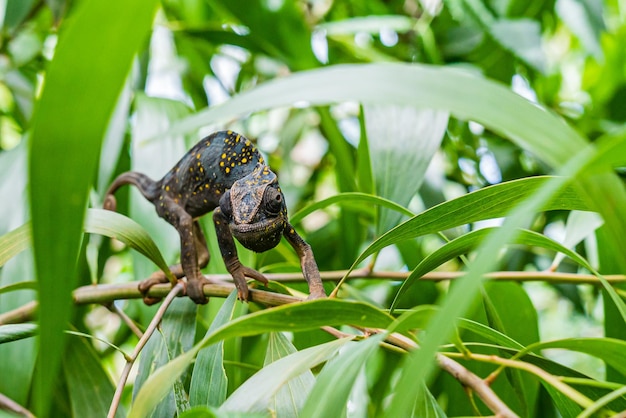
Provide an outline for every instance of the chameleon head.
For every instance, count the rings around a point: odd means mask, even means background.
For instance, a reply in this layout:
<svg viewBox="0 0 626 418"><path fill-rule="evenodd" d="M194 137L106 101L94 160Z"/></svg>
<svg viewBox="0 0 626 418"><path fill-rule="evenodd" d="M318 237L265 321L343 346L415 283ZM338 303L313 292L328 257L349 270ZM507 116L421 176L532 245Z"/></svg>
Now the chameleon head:
<svg viewBox="0 0 626 418"><path fill-rule="evenodd" d="M220 207L223 213L229 220L229 225L232 235L247 248L256 252L263 252L275 247L279 242L287 222L287 212L284 197L279 187L276 175L266 166L258 163L252 173L236 181L220 201Z"/></svg>

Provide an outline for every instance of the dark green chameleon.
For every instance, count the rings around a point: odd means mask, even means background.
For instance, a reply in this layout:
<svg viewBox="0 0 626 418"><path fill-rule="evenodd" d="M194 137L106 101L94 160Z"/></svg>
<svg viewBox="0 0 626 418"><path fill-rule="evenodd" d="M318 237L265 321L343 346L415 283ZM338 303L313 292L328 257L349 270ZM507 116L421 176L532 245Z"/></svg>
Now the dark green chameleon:
<svg viewBox="0 0 626 418"><path fill-rule="evenodd" d="M249 293L245 276L267 284L267 279L256 270L243 266L238 258L233 236L247 248L256 252L263 252L275 247L283 235L298 254L304 276L309 285L310 299L325 297L325 293L311 248L296 232L288 220L284 198L275 174L264 163L264 159L248 139L232 131L220 131L212 134L199 142L158 182L139 172L126 172L117 177L106 192L104 209L115 210L117 204L113 194L121 185L134 184L148 201L154 205L159 216L175 227L179 233L181 241L181 264L171 267L172 272L179 278L187 276L186 292L195 303L203 304L207 302L203 289L204 284L209 283L199 270L210 262L208 248L197 218L212 211L219 245L224 262L236 285L239 299L248 301ZM163 272L157 272L139 284L139 289L144 295L144 299L148 304L157 301L145 295L153 284L168 282Z"/></svg>

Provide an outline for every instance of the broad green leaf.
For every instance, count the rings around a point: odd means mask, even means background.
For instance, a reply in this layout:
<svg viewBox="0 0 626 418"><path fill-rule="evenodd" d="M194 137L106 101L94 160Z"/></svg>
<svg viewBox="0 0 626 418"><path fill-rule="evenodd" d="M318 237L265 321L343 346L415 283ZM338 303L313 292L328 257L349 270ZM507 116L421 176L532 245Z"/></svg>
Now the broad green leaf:
<svg viewBox="0 0 626 418"><path fill-rule="evenodd" d="M32 290L36 290L37 288L37 282L33 281L25 281L23 282L19 282L12 284L0 287L0 294L5 293L13 292L13 291L29 289Z"/></svg>
<svg viewBox="0 0 626 418"><path fill-rule="evenodd" d="M277 416L284 416L297 417L309 394L316 380L313 374L309 369L298 376L290 380L285 384L270 398L268 410ZM298 351L283 333L270 333L268 346L264 363L264 367L278 360L293 354Z"/></svg>
<svg viewBox="0 0 626 418"><path fill-rule="evenodd" d="M197 305L187 298L176 298L166 312L161 322L160 332L154 333L143 350L134 387L135 398L145 383L149 379L154 370L166 364L171 360L180 356L190 350L193 344L196 328L195 321L197 310ZM187 373L187 367L183 367L176 378L171 380L167 386L175 390L164 393L159 403L150 410L152 417L164 417L181 412L185 409L185 405L181 403L181 399L176 392L181 390L182 384L177 379Z"/></svg>
<svg viewBox="0 0 626 418"><path fill-rule="evenodd" d="M344 347L337 358L327 364L317 378L315 385L301 411L301 417L322 417L341 416L346 407L347 402L358 375L364 366L367 360L379 346L386 334L379 334L362 341L349 344Z"/></svg>
<svg viewBox="0 0 626 418"><path fill-rule="evenodd" d="M424 381L430 377L434 369L434 363L432 359L439 347L453 331L456 318L468 309L480 289L481 281L485 274L495 266L496 261L493 256L499 249L515 235L515 231L525 223L530 221L532 214L541 207L545 207L545 202L567 184L567 177L554 177L548 179L544 185L528 199L516 207L505 221L502 228L490 235L482 245L475 260L470 264L468 273L463 279L459 280L449 293L440 310L436 312L426 331L426 337L421 342L421 349L408 354L405 359L392 404L387 416L400 416L407 415L412 407L410 400L414 398L420 390L419 386L411 386L411 382ZM561 171L568 174L583 167L590 159L589 150L584 150L572 159Z"/></svg>
<svg viewBox="0 0 626 418"><path fill-rule="evenodd" d="M444 112L405 106L377 105L364 105L364 111L366 128L376 193L380 196L406 207L420 188L427 168L435 153L439 148L448 123L448 113ZM378 233L381 234L397 224L401 218L398 214L382 208L379 212Z"/></svg>
<svg viewBox="0 0 626 418"><path fill-rule="evenodd" d="M257 412L266 410L269 406L268 401L280 388L293 378L298 376L330 358L335 352L349 340L344 338L302 350L280 359L266 366L240 386L226 401L219 410L228 411Z"/></svg>
<svg viewBox="0 0 626 418"><path fill-rule="evenodd" d="M446 262L469 252L477 248L484 239L497 228L486 228L475 230L461 236L447 243L430 254L415 268L403 283L394 299L390 309L393 311L396 303L403 294L418 280L425 274L433 270ZM576 253L547 237L541 234L524 229L517 231L517 234L511 244L519 244L544 248L556 251L565 254L575 261L582 267L592 269L586 260Z"/></svg>
<svg viewBox="0 0 626 418"><path fill-rule="evenodd" d="M38 326L35 324L9 324L0 326L0 344L6 343L32 337L33 336L37 335Z"/></svg>
<svg viewBox="0 0 626 418"><path fill-rule="evenodd" d="M486 187L433 207L413 217L387 232L367 247L353 264L355 266L373 253L389 245L408 239L427 234L439 232L453 227L483 220L501 217L506 215L514 208L538 190L549 181L551 177L543 176L520 179ZM588 210L588 205L579 198L573 188L568 188L541 204L541 210L552 210L565 209Z"/></svg>
<svg viewBox="0 0 626 418"><path fill-rule="evenodd" d="M317 210L327 207L333 204L338 204L356 208L362 211L368 210L368 207L362 204L363 203L385 207L407 216L414 216L413 212L398 204L386 199L373 195L357 192L346 192L337 194L330 197L311 204L300 210L290 217L291 223L299 223L303 218Z"/></svg>
<svg viewBox="0 0 626 418"><path fill-rule="evenodd" d="M177 379L191 363L200 349L225 339L237 336L247 336L260 334L273 331L287 331L310 330L326 325L335 326L346 324L374 328L385 328L392 322L393 318L370 305L364 303L326 299L286 305L267 310L261 311L236 319L221 327L211 334L207 336L188 351L172 360L152 373L135 396L135 400L128 416L133 417L141 417L147 415L168 392L175 379Z"/></svg>
<svg viewBox="0 0 626 418"><path fill-rule="evenodd" d="M102 235L117 239L138 251L152 261L167 274L171 275L168 266L155 243L144 229L133 220L117 213L100 209L88 209L84 227L84 232ZM0 237L0 266L30 246L30 238L31 228L29 222L20 227Z"/></svg>
<svg viewBox="0 0 626 418"><path fill-rule="evenodd" d="M45 416L48 410L64 347L64 336L62 331L70 317L72 308L71 293L76 281L75 265L80 246L81 231L88 194L97 166L101 142L112 112L135 55L146 39L156 11L157 1L138 1L115 0L107 2L87 2L76 5L70 19L64 20L52 60L46 68L45 81L31 125L29 173L31 211L36 272L40 285L40 345L46 349L40 351L36 396L39 415ZM115 57L115 65L111 65L111 57Z"/></svg>
<svg viewBox="0 0 626 418"><path fill-rule="evenodd" d="M70 397L70 403L73 416L94 416L107 416L110 404L114 394L114 388L109 376L103 368L101 361L87 340L83 338L74 338L67 347L62 366ZM120 417L125 416L124 407L119 407L115 416Z"/></svg>
<svg viewBox="0 0 626 418"><path fill-rule="evenodd" d="M84 228L85 232L99 234L120 240L132 248L136 250L152 261L174 281L176 280L170 271L168 266L155 243L145 230L137 223L131 219L115 212L99 209L88 209Z"/></svg>
<svg viewBox="0 0 626 418"><path fill-rule="evenodd" d="M224 349L223 341L222 341L199 350L194 366L192 374L189 392L190 405L194 406L199 405L213 406L218 407L226 400L228 379L223 365ZM207 337L217 329L225 325L232 319L234 311L237 293L234 290L225 301L208 330L206 335Z"/></svg>
<svg viewBox="0 0 626 418"><path fill-rule="evenodd" d="M602 409L606 406L612 401L617 399L622 398L626 395L626 386L624 386L619 389L615 390L599 399L592 405L584 410L577 418L588 418L593 416Z"/></svg>
<svg viewBox="0 0 626 418"><path fill-rule="evenodd" d="M539 326L538 315L528 295L519 283L507 282L486 282L482 293L487 322L490 327L525 345L531 344L539 341ZM501 397L512 409L518 409L515 401L519 402L519 408L521 415L529 416L536 409L536 405L539 387L538 381L533 377L519 370L509 370L506 377L509 384L499 391ZM520 327L520 323L525 325Z"/></svg>
<svg viewBox="0 0 626 418"><path fill-rule="evenodd" d="M572 338L536 343L528 346L527 349L535 351L553 348L557 348L580 352L602 359L613 368L624 376L626 376L626 365L624 362L624 353L626 349L626 341L611 338Z"/></svg>
<svg viewBox="0 0 626 418"><path fill-rule="evenodd" d="M295 73L287 77L270 81L230 99L221 105L202 110L176 124L168 133L194 131L208 124L245 114L305 101L314 106L347 101L356 101L366 104L386 104L412 106L448 111L458 118L476 121L509 138L523 148L531 150L549 164L558 165L563 163L585 145L584 139L563 121L552 114L544 111L497 83L454 68L416 64L402 64L380 63L361 65L337 65L326 68Z"/></svg>

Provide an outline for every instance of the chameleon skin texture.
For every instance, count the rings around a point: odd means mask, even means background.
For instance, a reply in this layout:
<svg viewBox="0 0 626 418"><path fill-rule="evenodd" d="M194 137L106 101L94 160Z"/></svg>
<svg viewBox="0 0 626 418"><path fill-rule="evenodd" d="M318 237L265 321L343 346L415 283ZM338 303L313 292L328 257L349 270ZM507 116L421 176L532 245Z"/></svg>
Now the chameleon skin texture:
<svg viewBox="0 0 626 418"><path fill-rule="evenodd" d="M177 229L181 240L181 264L172 266L171 270L179 279L186 275L187 281L186 292L195 303L202 304L208 301L203 292L203 285L209 282L199 270L208 264L210 258L205 238L196 219L212 211L221 254L238 290L240 300L250 300L246 276L267 284L267 279L256 270L244 266L239 262L233 236L245 247L256 252L263 252L275 247L283 235L299 256L304 276L309 285L310 299L326 296L311 248L297 233L288 221L286 205L276 176L264 162L263 158L250 141L243 136L231 131L221 131L212 134L198 142L162 179L155 181L139 172L126 172L117 177L106 192L104 209L115 210L116 204L114 193L121 186L127 184L135 185L145 198L153 204L158 215ZM153 284L168 282L163 272L156 272L139 284L140 291L145 295ZM145 303L154 303L159 300L144 296Z"/></svg>

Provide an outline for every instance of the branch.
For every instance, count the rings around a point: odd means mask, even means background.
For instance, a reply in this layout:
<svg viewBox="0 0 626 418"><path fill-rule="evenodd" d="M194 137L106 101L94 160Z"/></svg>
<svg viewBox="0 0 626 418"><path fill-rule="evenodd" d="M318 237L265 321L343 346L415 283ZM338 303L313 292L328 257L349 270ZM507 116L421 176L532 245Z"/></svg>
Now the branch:
<svg viewBox="0 0 626 418"><path fill-rule="evenodd" d="M28 418L34 418L35 416L28 410L10 398L0 392L0 410L8 411Z"/></svg>
<svg viewBox="0 0 626 418"><path fill-rule="evenodd" d="M121 284L111 284L91 285L80 287L73 292L74 303L78 305L87 304L107 304L116 300L141 298L144 296L137 290L138 282L130 282ZM485 276L488 280L501 281L543 281L551 283L590 284L598 286L602 285L596 276L589 274L577 274L546 271L534 272L519 272L501 271L490 273ZM34 319L37 308L37 302L30 302L22 307L0 314L0 325L26 322ZM223 283L205 285L204 292L207 297L227 297L235 286L223 282L233 279L227 274L205 275L209 280ZM351 271L349 279L405 280L411 272L373 272L366 268ZM295 297L274 293L251 289L252 300L268 306L274 306L301 300ZM421 277L420 280L435 281L448 281L458 279L466 274L462 272L430 272ZM300 282L305 281L301 273L278 273L265 275L270 281L283 282ZM169 284L160 284L152 287L149 292L149 296L162 298L166 296L171 288ZM347 270L321 272L322 281L338 281L347 274ZM626 275L605 275L604 278L610 283L626 283Z"/></svg>

